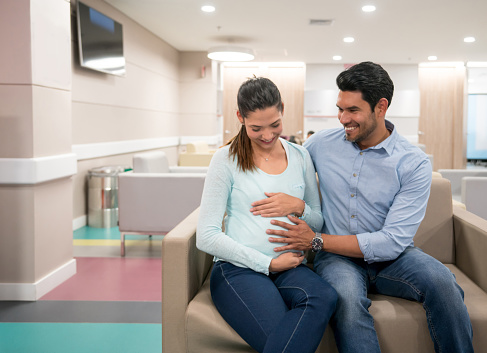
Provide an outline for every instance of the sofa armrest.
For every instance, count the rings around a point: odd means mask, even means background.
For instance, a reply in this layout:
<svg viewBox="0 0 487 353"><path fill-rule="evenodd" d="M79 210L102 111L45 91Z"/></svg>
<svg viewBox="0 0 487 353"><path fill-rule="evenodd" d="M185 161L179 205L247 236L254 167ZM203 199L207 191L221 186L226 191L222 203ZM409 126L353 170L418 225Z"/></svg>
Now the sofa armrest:
<svg viewBox="0 0 487 353"><path fill-rule="evenodd" d="M199 207L188 216L164 237L162 244L162 341L164 353L186 353L185 326L185 317L188 304L200 289L212 265L212 257L196 248L196 231L199 212Z"/></svg>
<svg viewBox="0 0 487 353"><path fill-rule="evenodd" d="M453 206L453 217L456 252L456 265L462 271L473 281L487 293L487 220L481 218L461 208Z"/></svg>

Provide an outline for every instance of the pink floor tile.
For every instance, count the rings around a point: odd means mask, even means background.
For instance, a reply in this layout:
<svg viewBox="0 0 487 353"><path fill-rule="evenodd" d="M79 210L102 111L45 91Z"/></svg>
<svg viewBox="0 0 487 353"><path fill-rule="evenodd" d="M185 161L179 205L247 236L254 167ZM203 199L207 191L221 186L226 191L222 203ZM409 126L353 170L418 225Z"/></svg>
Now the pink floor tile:
<svg viewBox="0 0 487 353"><path fill-rule="evenodd" d="M42 297L41 300L72 300L95 301L161 301L161 258L96 258L82 257L76 258L77 264L77 273L69 279Z"/></svg>

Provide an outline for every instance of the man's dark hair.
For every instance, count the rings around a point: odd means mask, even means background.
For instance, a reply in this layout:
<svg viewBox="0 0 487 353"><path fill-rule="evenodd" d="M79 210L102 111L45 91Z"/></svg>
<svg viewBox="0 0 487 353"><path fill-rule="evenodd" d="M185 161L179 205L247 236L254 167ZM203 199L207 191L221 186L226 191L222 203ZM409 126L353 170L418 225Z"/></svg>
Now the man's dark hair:
<svg viewBox="0 0 487 353"><path fill-rule="evenodd" d="M370 106L373 113L375 107L381 98L386 98L388 102L388 106L390 106L392 100L394 89L394 85L388 74L380 65L370 62L363 62L353 66L342 72L337 77L336 82L340 91L360 91L362 94L362 99L366 101Z"/></svg>

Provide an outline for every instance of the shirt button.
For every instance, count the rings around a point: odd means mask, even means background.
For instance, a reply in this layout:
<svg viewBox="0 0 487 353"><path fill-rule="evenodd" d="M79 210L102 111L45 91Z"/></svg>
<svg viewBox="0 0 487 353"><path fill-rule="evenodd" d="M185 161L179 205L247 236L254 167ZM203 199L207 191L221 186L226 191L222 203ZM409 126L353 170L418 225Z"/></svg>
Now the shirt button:
<svg viewBox="0 0 487 353"><path fill-rule="evenodd" d="M351 194L352 199L355 195L353 194Z"/></svg>
<svg viewBox="0 0 487 353"><path fill-rule="evenodd" d="M353 173L353 176L356 177L358 175L355 173Z"/></svg>
<svg viewBox="0 0 487 353"><path fill-rule="evenodd" d="M363 152L360 152L360 155L363 155Z"/></svg>
<svg viewBox="0 0 487 353"><path fill-rule="evenodd" d="M351 217L352 219L355 218L355 215L352 215Z"/></svg>

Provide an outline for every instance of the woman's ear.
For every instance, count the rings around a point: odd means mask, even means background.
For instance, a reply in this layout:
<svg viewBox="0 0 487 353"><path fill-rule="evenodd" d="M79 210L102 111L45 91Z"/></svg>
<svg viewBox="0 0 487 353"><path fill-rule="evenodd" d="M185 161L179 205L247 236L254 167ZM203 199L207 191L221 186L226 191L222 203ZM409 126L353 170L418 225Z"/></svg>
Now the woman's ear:
<svg viewBox="0 0 487 353"><path fill-rule="evenodd" d="M241 115L239 111L237 109L237 116L239 121L243 126L244 124L244 119Z"/></svg>

